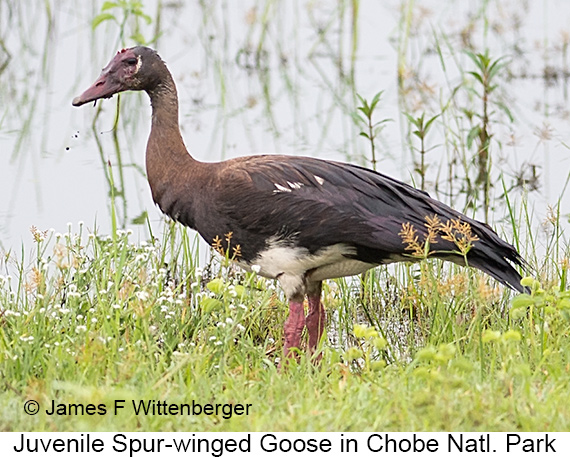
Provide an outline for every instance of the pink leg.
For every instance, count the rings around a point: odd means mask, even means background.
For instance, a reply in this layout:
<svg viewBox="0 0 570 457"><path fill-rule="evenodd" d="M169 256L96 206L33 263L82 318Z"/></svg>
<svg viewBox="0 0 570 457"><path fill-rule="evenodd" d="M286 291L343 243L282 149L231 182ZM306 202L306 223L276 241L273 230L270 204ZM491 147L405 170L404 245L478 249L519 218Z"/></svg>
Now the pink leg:
<svg viewBox="0 0 570 457"><path fill-rule="evenodd" d="M306 325L309 337L309 350L311 354L314 353L317 346L320 341L324 331L326 320L326 313L321 302L321 282L317 282L308 292L309 311L306 320Z"/></svg>
<svg viewBox="0 0 570 457"><path fill-rule="evenodd" d="M286 358L295 355L291 351L292 348L300 348L300 344L301 336L305 323L304 306L301 298L301 302L297 301L291 300L289 304L289 315L284 325L285 342L284 345L284 355Z"/></svg>

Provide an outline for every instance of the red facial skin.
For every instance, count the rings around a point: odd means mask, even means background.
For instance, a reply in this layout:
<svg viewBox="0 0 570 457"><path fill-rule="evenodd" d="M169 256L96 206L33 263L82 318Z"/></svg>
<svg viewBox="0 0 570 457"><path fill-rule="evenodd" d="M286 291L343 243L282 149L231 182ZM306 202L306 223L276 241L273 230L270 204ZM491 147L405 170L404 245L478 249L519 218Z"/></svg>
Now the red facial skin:
<svg viewBox="0 0 570 457"><path fill-rule="evenodd" d="M113 95L121 91L129 89L129 82L137 72L140 66L140 58L136 56L132 48L130 49L124 49L118 52L115 56L103 70L101 74L93 84L84 92L79 96L73 99L72 104L75 106L80 106L89 102L104 98L109 98Z"/></svg>

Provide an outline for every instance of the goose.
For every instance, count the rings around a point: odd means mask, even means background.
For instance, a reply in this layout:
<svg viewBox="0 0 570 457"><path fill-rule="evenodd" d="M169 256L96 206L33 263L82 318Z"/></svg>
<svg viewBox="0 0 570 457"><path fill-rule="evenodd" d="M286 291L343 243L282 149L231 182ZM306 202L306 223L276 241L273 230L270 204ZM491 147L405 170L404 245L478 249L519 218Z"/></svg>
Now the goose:
<svg viewBox="0 0 570 457"><path fill-rule="evenodd" d="M394 262L418 260L427 241L430 256L479 269L515 291L524 292L518 268L525 268L526 262L512 245L501 239L489 225L471 218L432 198L426 193L381 173L357 165L308 157L279 155L259 155L239 157L219 162L201 162L192 157L185 146L179 127L179 107L175 82L165 63L153 49L139 46L118 51L95 82L72 102L75 107L125 91L145 91L151 99L152 123L146 151L146 171L153 199L163 213L178 222L197 231L207 243L226 253L241 266L268 278L277 279L289 302L289 314L284 324L283 356L290 357L301 349L302 331L307 328L309 352L314 353L323 335L326 319L321 297L322 282L328 279L359 274L377 266ZM305 296L308 310L305 315Z"/></svg>

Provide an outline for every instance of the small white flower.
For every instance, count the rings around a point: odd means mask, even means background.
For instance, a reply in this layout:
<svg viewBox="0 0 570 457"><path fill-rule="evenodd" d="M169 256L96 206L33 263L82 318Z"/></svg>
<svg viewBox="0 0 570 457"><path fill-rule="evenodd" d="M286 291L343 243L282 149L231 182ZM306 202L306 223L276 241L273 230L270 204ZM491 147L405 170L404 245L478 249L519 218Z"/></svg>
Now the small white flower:
<svg viewBox="0 0 570 457"><path fill-rule="evenodd" d="M217 339L216 336L212 336L208 339L211 341L213 341Z"/></svg>
<svg viewBox="0 0 570 457"><path fill-rule="evenodd" d="M228 324L232 324L233 323L233 319L231 317L227 317L226 319L226 323Z"/></svg>
<svg viewBox="0 0 570 457"><path fill-rule="evenodd" d="M219 322L215 325L219 328L223 328L227 325L226 324L222 322Z"/></svg>
<svg viewBox="0 0 570 457"><path fill-rule="evenodd" d="M92 323L96 323L97 322L97 318L93 317L91 320Z"/></svg>
<svg viewBox="0 0 570 457"><path fill-rule="evenodd" d="M140 254L136 256L135 261L136 262L146 262L148 259L148 254L144 253L146 254Z"/></svg>
<svg viewBox="0 0 570 457"><path fill-rule="evenodd" d="M77 315L77 320L83 320L84 318L84 316L80 314Z"/></svg>
<svg viewBox="0 0 570 457"><path fill-rule="evenodd" d="M87 329L88 328L84 325L80 325L78 326L77 326L75 330L77 332L75 333L85 332Z"/></svg>
<svg viewBox="0 0 570 457"><path fill-rule="evenodd" d="M241 324L238 323L236 326L236 328L239 330L237 331L243 332L245 329L245 327Z"/></svg>
<svg viewBox="0 0 570 457"><path fill-rule="evenodd" d="M148 292L144 291L140 291L135 293L136 296L139 300L144 301L148 300L149 296Z"/></svg>
<svg viewBox="0 0 570 457"><path fill-rule="evenodd" d="M214 342L214 345L219 346L223 344L221 341L218 341Z"/></svg>
<svg viewBox="0 0 570 457"><path fill-rule="evenodd" d="M257 274L259 274L261 270L261 266L256 264L251 266L251 270Z"/></svg>

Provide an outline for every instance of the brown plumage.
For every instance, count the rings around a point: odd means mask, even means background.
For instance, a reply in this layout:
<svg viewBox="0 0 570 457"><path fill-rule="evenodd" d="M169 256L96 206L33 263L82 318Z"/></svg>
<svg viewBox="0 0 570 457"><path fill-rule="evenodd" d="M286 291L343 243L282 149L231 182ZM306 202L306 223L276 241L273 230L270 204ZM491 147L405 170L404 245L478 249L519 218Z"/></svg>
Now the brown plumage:
<svg viewBox="0 0 570 457"><path fill-rule="evenodd" d="M467 217L411 186L379 173L354 165L305 157L263 155L238 158L218 163L200 163L188 153L179 130L177 93L171 74L156 52L146 47L136 47L120 51L105 68L96 82L72 103L77 106L127 90L145 90L150 97L152 108L152 126L146 152L146 167L153 198L163 212L175 220L198 231L209 244L218 243L222 250L229 249L224 235L232 231L232 246L241 246L237 260L244 268L256 267L261 275L279 280L290 302L290 313L285 325L285 354L299 347L303 328L307 326L310 350L314 351L323 333L326 317L320 300L322 280L356 274L378 265L398 261L413 260L411 243L416 235L420 243L428 237L427 218L431 218L430 255L464 265L466 256L468 265L480 269L511 288L523 291L516 267L524 266L524 261L513 246L503 241L488 225ZM458 242L473 239L466 255L458 254ZM307 295L309 311L305 317L303 301ZM415 230L406 243L404 231ZM460 238L453 240L450 230Z"/></svg>

